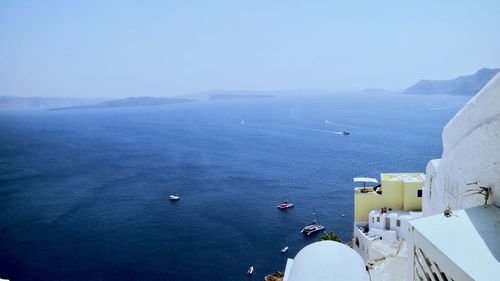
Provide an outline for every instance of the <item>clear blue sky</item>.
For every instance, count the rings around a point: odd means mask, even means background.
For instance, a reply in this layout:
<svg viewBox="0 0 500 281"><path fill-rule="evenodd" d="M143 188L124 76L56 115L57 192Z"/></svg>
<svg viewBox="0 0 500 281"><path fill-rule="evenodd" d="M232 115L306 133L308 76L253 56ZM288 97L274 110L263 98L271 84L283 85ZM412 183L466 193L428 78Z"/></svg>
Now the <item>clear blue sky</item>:
<svg viewBox="0 0 500 281"><path fill-rule="evenodd" d="M482 67L500 67L500 1L434 1L421 0L409 1L280 1L276 0L250 1L123 1L6 1L0 1L0 95L37 96L117 97L146 95L157 96L168 96L214 89L278 90L284 89L317 88L329 90L352 90L368 88L403 89L422 78L435 79L446 79L465 74L470 74Z"/></svg>

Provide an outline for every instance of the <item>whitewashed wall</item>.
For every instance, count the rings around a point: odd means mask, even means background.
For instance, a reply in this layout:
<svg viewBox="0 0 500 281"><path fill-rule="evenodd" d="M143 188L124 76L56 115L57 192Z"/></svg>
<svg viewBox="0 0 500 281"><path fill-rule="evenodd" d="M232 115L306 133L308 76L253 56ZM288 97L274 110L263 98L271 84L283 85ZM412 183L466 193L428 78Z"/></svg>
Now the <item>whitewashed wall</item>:
<svg viewBox="0 0 500 281"><path fill-rule="evenodd" d="M390 243L394 243L398 242L396 230L387 230L372 228L374 229L370 229L368 233L368 236L377 236L381 238L382 240Z"/></svg>
<svg viewBox="0 0 500 281"><path fill-rule="evenodd" d="M465 190L478 187L466 184L478 181L481 186L491 187L493 196L489 201L500 207L500 72L450 120L443 131L443 154L441 160L431 160L426 169L427 176L424 189L423 200L423 216L441 213L448 205L453 209L462 209L482 205L485 197L479 195L467 196Z"/></svg>
<svg viewBox="0 0 500 281"><path fill-rule="evenodd" d="M421 217L422 213L418 212L410 212L405 215L399 215L398 212L403 212L401 211L392 212L381 214L377 208L369 213L369 223L370 235L382 236L370 231L376 229L385 230L385 219L389 217L390 223L389 229L396 232L396 241L407 236L409 224L408 223L409 220ZM397 220L401 221L400 222L400 226L397 226ZM380 217L380 222L377 222L377 217Z"/></svg>

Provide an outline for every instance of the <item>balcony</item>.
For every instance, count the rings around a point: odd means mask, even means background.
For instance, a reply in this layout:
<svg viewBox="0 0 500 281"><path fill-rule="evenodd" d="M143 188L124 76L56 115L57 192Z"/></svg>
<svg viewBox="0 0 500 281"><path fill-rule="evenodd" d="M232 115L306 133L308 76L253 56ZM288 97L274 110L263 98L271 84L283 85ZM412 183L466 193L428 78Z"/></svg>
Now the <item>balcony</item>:
<svg viewBox="0 0 500 281"><path fill-rule="evenodd" d="M376 188L372 187L355 187L354 190L356 194L360 194L377 195L381 195L382 193L382 188L380 187Z"/></svg>

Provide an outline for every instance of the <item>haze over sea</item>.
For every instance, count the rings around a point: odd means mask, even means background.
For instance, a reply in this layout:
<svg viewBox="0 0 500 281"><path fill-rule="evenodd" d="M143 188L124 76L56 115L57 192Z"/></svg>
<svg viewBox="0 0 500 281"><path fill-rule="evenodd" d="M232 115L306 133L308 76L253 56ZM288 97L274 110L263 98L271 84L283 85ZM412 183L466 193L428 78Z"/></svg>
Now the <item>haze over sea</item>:
<svg viewBox="0 0 500 281"><path fill-rule="evenodd" d="M441 134L443 127L469 98L460 96L419 96L366 93L352 94L276 97L267 99L204 101L155 107L62 111L3 111L0 117L0 277L19 280L263 280L264 275L285 268L286 257L293 257L304 246L317 240L319 236L304 238L299 230L312 220L314 207L322 224L339 234L346 243L351 238L353 218L353 176L379 177L381 172L424 172L428 160L441 157ZM287 197L295 203L295 209L279 212L275 206ZM179 202L168 202L168 196L175 188L182 198ZM249 278L245 274L250 264L255 266L255 274ZM286 245L291 248L284 256L279 250ZM350 131L349 137L335 132Z"/></svg>

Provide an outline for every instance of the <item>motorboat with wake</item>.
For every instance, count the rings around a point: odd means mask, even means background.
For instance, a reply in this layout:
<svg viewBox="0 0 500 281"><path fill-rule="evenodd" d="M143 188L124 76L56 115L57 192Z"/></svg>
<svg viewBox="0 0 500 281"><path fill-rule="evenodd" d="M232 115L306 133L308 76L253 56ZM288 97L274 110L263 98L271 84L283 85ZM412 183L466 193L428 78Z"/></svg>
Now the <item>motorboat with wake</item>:
<svg viewBox="0 0 500 281"><path fill-rule="evenodd" d="M281 249L281 253L286 253L288 251L289 247L287 246L285 246L285 247Z"/></svg>

